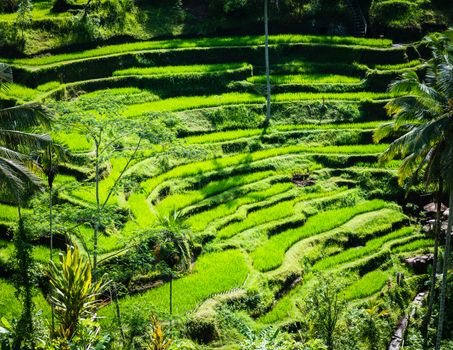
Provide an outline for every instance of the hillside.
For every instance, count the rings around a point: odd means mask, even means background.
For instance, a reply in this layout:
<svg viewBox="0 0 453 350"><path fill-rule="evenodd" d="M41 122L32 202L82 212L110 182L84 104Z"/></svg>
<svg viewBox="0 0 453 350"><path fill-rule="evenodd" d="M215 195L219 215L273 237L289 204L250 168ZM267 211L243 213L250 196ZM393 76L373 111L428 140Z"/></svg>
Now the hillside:
<svg viewBox="0 0 453 350"><path fill-rule="evenodd" d="M0 6L0 47L4 47L4 54L13 53L37 54L55 50L63 50L69 46L71 51L95 47L103 43L119 43L155 39L165 39L175 37L207 37L233 35L258 35L262 34L263 8L262 2L255 0L200 1L184 0L135 1L129 0L97 0L89 1L89 6L85 8L86 0L27 0L21 11L17 12L19 0L4 0ZM273 34L300 33L319 35L365 35L377 38L382 36L398 41L409 42L419 39L427 32L445 30L453 20L453 14L449 0L419 0L415 1L397 0L343 0L339 1L327 0L294 1L289 0L270 1L270 26Z"/></svg>
<svg viewBox="0 0 453 350"><path fill-rule="evenodd" d="M86 28L72 33L84 1L61 1L63 12L50 12L50 1L44 0L33 3L33 23L26 31L22 48L1 53L0 61L11 65L14 81L0 92L1 107L42 101L58 118L50 133L53 139L68 146L72 158L62 163L54 184L53 210L57 249L64 250L67 243L75 245L90 258L97 249L99 276L105 276L114 286L104 296L107 305L99 310L101 328L112 335L111 348L123 348L120 327L131 337L132 348L143 349L140 336L152 312L158 315L179 345L178 349L245 349L240 324L258 333L271 325L286 337L299 340L315 333L310 327L310 297L324 279L333 278L341 288L347 311L338 331L338 349L372 349L386 349L393 331L416 295L423 290L428 271L414 271L404 259L432 252L433 237L421 231L418 222L419 207L432 199L420 196L420 186L408 193L397 182L398 159L383 165L377 159L394 139L373 142L373 131L388 120L384 106L395 95L386 90L390 82L408 70L423 74L426 48L412 43L394 45L399 39L417 41L424 31L447 26L449 14L435 0L406 5L416 12L415 5L431 11L412 28L404 20L382 24L385 3L410 3L403 1L359 2L368 11L375 38L318 34L320 30L291 32L275 18L271 21L281 34L270 35L271 120L265 125L266 84L263 37L258 34L259 15L246 16L248 7L234 8L241 1L213 2L211 8L190 2L161 2L152 5L137 1L136 12L127 13L122 27L115 28L101 21L99 37L84 37ZM191 231L193 256L188 272L169 272L161 267L161 257L154 249L153 229L176 212L185 219L185 228ZM37 278L36 307L49 321L48 286L45 268L49 258L47 215L48 193L36 196L23 208L30 227ZM5 197L1 200L0 269L0 317L19 318L21 308L14 294L12 259L14 249L11 231L18 219L14 203ZM377 339L367 338L350 325L366 324L363 312L375 305L389 312L381 319ZM292 1L281 1L282 20L291 28L309 17L291 8ZM100 169L99 195L104 212L96 212L96 159ZM14 15L0 13L0 27L7 32ZM251 24L250 31L238 26L238 12ZM92 241L96 215L100 216L99 239ZM348 11L331 7L341 22ZM389 34L400 25L405 29L392 40ZM304 349L326 349L309 341ZM224 11L217 21L208 11ZM118 307L121 311L122 326L118 326ZM170 279L173 302L170 316ZM120 298L114 304L112 289ZM293 22L286 21L290 13L295 17ZM222 9L212 7L224 2Z"/></svg>

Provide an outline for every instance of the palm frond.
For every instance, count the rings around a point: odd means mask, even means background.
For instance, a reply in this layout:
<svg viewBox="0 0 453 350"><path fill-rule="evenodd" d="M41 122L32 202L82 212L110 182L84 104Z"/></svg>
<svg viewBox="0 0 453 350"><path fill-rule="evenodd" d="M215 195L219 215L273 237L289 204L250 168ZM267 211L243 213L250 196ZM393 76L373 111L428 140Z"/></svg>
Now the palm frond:
<svg viewBox="0 0 453 350"><path fill-rule="evenodd" d="M0 109L0 128L15 129L15 130L39 126L50 127L53 117L51 111L47 108L40 104L34 103L31 103L3 109Z"/></svg>
<svg viewBox="0 0 453 350"><path fill-rule="evenodd" d="M51 137L47 134L36 134L13 130L0 129L0 142L3 146L14 150L31 149L38 149L43 148L47 146L51 143Z"/></svg>
<svg viewBox="0 0 453 350"><path fill-rule="evenodd" d="M5 88L6 85L3 84L6 82L12 82L13 77L12 74L12 70L10 66L6 64L2 63L0 63L0 89Z"/></svg>
<svg viewBox="0 0 453 350"><path fill-rule="evenodd" d="M40 189L42 184L40 178L38 177L31 171L25 166L22 163L5 158L0 158L0 185L3 189L7 190L15 196L22 197L28 190L33 189Z"/></svg>

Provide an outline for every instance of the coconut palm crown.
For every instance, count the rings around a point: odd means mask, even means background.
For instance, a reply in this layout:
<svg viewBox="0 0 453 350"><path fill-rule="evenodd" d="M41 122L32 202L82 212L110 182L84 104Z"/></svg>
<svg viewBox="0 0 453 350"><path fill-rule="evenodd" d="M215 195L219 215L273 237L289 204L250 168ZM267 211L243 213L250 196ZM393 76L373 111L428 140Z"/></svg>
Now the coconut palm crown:
<svg viewBox="0 0 453 350"><path fill-rule="evenodd" d="M32 170L37 168L36 163L30 155L31 151L46 146L50 141L50 136L45 134L37 134L32 132L34 128L41 126L49 126L52 118L50 112L44 107L37 103L29 103L0 109L0 190L5 191L12 194L16 197L21 196L31 188L38 188L42 185L40 179L34 174ZM8 83L12 82L12 69L7 65L0 62L0 92L8 89Z"/></svg>

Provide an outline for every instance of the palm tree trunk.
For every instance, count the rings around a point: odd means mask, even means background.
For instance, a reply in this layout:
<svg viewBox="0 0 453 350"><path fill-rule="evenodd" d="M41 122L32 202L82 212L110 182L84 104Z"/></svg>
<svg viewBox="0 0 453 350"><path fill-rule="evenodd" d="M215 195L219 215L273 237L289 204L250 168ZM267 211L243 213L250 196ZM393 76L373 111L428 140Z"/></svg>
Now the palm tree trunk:
<svg viewBox="0 0 453 350"><path fill-rule="evenodd" d="M422 327L422 333L424 340L424 345L426 349L428 342L428 330L431 319L432 313L435 297L435 287L437 279L438 250L439 244L439 239L441 228L441 220L440 222L442 208L441 201L442 194L443 190L443 184L442 179L439 179L438 190L436 196L436 200L437 206L435 226L434 230L435 240L434 245L433 264L432 269L431 284L429 294L429 298L427 312L424 319Z"/></svg>
<svg viewBox="0 0 453 350"><path fill-rule="evenodd" d="M53 202L52 198L53 192L53 188L51 184L49 187L49 221L50 243L50 261L53 261ZM51 330L52 330L50 335L52 339L55 329L55 306L53 302L51 302Z"/></svg>
<svg viewBox="0 0 453 350"><path fill-rule="evenodd" d="M98 240L99 223L100 217L100 208L99 185L99 143L95 140L95 191L96 201L97 215L95 221L93 239L93 278L95 282L97 278L97 262Z"/></svg>
<svg viewBox="0 0 453 350"><path fill-rule="evenodd" d="M267 97L266 114L265 125L268 126L270 121L271 115L271 104L270 97L271 93L270 84L270 75L269 52L269 41L268 18L268 0L264 0L264 11L265 33L265 56L266 78L266 85Z"/></svg>
<svg viewBox="0 0 453 350"><path fill-rule="evenodd" d="M173 313L173 287L172 283L173 279L173 275L171 275L170 278L170 317Z"/></svg>
<svg viewBox="0 0 453 350"><path fill-rule="evenodd" d="M449 211L448 226L446 234L445 250L444 255L441 290L440 299L439 315L439 319L437 333L436 344L435 349L440 350L440 347L443 333L443 329L445 318L446 291L447 289L447 281L449 265L449 260L451 240L451 236L453 221L453 189L450 184L449 195Z"/></svg>

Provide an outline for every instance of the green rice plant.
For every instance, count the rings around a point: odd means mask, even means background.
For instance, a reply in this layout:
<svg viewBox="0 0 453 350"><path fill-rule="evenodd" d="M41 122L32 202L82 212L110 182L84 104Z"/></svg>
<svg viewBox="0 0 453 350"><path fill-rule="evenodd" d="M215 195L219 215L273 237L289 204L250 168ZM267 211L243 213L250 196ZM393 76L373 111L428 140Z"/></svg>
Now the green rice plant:
<svg viewBox="0 0 453 350"><path fill-rule="evenodd" d="M140 227L145 228L149 227L153 224L155 215L152 212L147 202L144 194L140 193L132 193L129 197L127 202L130 209L134 216L137 223Z"/></svg>
<svg viewBox="0 0 453 350"><path fill-rule="evenodd" d="M233 92L231 93L227 93L220 95L199 96L179 97L171 98L145 103L128 106L125 110L124 115L127 117L137 116L152 112L178 111L183 110L199 108L204 108L216 106L236 104L247 103L264 103L264 97L248 93L241 93Z"/></svg>
<svg viewBox="0 0 453 350"><path fill-rule="evenodd" d="M312 269L315 271L319 271L324 270L331 268L337 267L342 264L348 262L364 257L364 256L373 254L380 250L385 243L401 238L410 236L415 230L411 227L405 227L403 228L383 236L371 240L366 243L365 246L354 247L341 252L338 254L324 258L313 265Z"/></svg>
<svg viewBox="0 0 453 350"><path fill-rule="evenodd" d="M231 92L219 95L199 96L187 96L170 98L151 102L130 105L125 108L124 115L128 117L137 116L152 112L178 111L228 105L249 104L255 104L264 103L264 97L259 95L248 93ZM299 93L288 93L274 94L271 99L275 102L310 100L359 101L366 100L378 100L387 99L393 96L389 93L366 92L348 93L319 93L301 92Z"/></svg>
<svg viewBox="0 0 453 350"><path fill-rule="evenodd" d="M0 203L0 221L4 223L16 223L18 220L18 212L17 207L12 206ZM25 209L26 213L31 211ZM23 214L24 213L24 209L22 209Z"/></svg>
<svg viewBox="0 0 453 350"><path fill-rule="evenodd" d="M392 248L392 252L396 253L409 252L421 250L428 250L434 246L434 240L430 239L418 239L420 240L413 241L409 243Z"/></svg>
<svg viewBox="0 0 453 350"><path fill-rule="evenodd" d="M179 279L173 280L173 311L175 315L183 315L189 312L202 302L215 294L224 292L241 286L244 282L248 274L249 270L243 253L237 250L229 250L225 251L205 254L198 258L195 264L194 270L190 274ZM168 314L169 310L169 283L150 290L139 295L127 296L121 300L121 306L123 310L133 309L142 310L143 314L147 317L153 312L163 315ZM110 306L100 312L104 316L113 317L114 313L114 307Z"/></svg>
<svg viewBox="0 0 453 350"><path fill-rule="evenodd" d="M189 73L206 73L222 71L226 71L249 67L252 70L252 65L245 63L229 63L227 64L215 64L193 65L168 66L156 67L137 67L120 70L114 72L112 76L148 75L171 75Z"/></svg>
<svg viewBox="0 0 453 350"><path fill-rule="evenodd" d="M350 76L363 76L368 69L368 67L362 64L356 63L349 64L337 62L333 63L317 62L312 62L304 60L292 60L294 61L272 65L271 68L271 73L275 75L314 74L318 73L325 74L338 74Z"/></svg>
<svg viewBox="0 0 453 350"><path fill-rule="evenodd" d="M189 191L185 193L180 193L168 196L155 206L156 211L161 215L167 215L171 210L176 209L178 210L200 201L208 197L222 192L231 188L258 181L271 176L275 173L272 171L263 171L265 172L260 172L248 174L243 174L230 177L226 179L211 182L199 190Z"/></svg>
<svg viewBox="0 0 453 350"><path fill-rule="evenodd" d="M80 100L84 100L91 99L95 100L100 97L106 98L106 96L111 100L116 102L122 105L131 105L145 103L154 101L159 100L158 96L152 92L148 90L144 90L134 87L126 87L124 88L113 88L97 90L96 91L87 93L80 96Z"/></svg>
<svg viewBox="0 0 453 350"><path fill-rule="evenodd" d="M281 131L314 130L373 130L383 123L378 121L376 122L355 123L341 124L312 124L290 125L275 125L267 131L266 135L271 135L276 131ZM200 144L220 142L259 136L263 134L263 129L240 129L238 130L224 131L186 137L182 140L189 144Z"/></svg>
<svg viewBox="0 0 453 350"><path fill-rule="evenodd" d="M411 61L403 63L397 64L387 64L383 65L379 64L374 65L373 68L379 70L398 70L406 68L411 68L416 67L421 65L423 63L419 60L411 60Z"/></svg>
<svg viewBox="0 0 453 350"><path fill-rule="evenodd" d="M361 299L372 295L380 291L384 286L389 277L389 272L378 269L378 270L373 271L366 274L357 281L353 283L345 289L344 293L346 300L352 300Z"/></svg>
<svg viewBox="0 0 453 350"><path fill-rule="evenodd" d="M141 184L142 189L149 194L160 184L167 180L175 178L183 178L214 170L219 171L229 166L248 165L256 161L284 155L301 153L330 154L375 154L383 152L388 146L387 144L372 144L368 145L332 146L317 146L297 145L270 149L244 154L237 155L192 163L178 166L160 175L146 181Z"/></svg>
<svg viewBox="0 0 453 350"><path fill-rule="evenodd" d="M286 192L294 187L292 183L277 183L264 190L250 192L238 198L233 199L210 210L205 211L201 213L193 215L188 218L187 222L191 227L193 231L200 231L205 230L208 224L219 218L227 216L235 212L241 206L247 204L261 202L273 196Z"/></svg>
<svg viewBox="0 0 453 350"><path fill-rule="evenodd" d="M41 92L48 92L57 89L61 86L61 83L57 81L50 81L50 82L40 85L35 89Z"/></svg>
<svg viewBox="0 0 453 350"><path fill-rule="evenodd" d="M271 84L281 85L282 84L356 84L361 82L361 79L358 77L334 74L300 74L296 75L273 75L269 78L271 79ZM266 76L262 75L258 75L249 78L246 80L252 83L261 84L266 84Z"/></svg>
<svg viewBox="0 0 453 350"><path fill-rule="evenodd" d="M332 229L343 224L355 216L359 214L376 210L381 209L387 206L386 202L381 200L374 200L360 203L354 207L348 207L330 210L309 217L303 226L285 231L269 238L269 240L252 252L251 256L253 260L254 267L260 271L267 271L272 270L280 266L283 261L285 253L291 246L302 239L313 236Z"/></svg>
<svg viewBox="0 0 453 350"><path fill-rule="evenodd" d="M7 99L14 99L22 103L25 102L30 102L36 100L40 93L36 90L20 85L12 83L5 83L5 88L1 90L0 98Z"/></svg>
<svg viewBox="0 0 453 350"><path fill-rule="evenodd" d="M8 321L12 321L12 319L16 319L16 320L20 317L20 313L22 309L22 306L15 293L16 291L13 285L9 283L4 279L0 279L0 289L1 293L0 304L0 316L5 317ZM42 311L44 319L49 320L50 314L50 305L46 301L41 292L39 292L33 297L33 301L36 306L35 312Z"/></svg>
<svg viewBox="0 0 453 350"><path fill-rule="evenodd" d="M70 53L30 58L15 59L9 62L20 65L33 66L37 66L48 65L63 62L124 53L150 50L169 49L175 49L201 47L218 47L263 45L263 40L262 36L239 36L235 37L225 37L194 39L178 39L155 41L137 42L106 46L94 49ZM269 37L269 44L311 43L326 44L351 45L357 45L373 47L389 47L393 41L386 39L382 40L339 36L317 36L294 34L282 34ZM37 9L34 7L34 15L38 16ZM0 20L6 17L1 15ZM50 11L45 13L49 15Z"/></svg>
<svg viewBox="0 0 453 350"><path fill-rule="evenodd" d="M298 206L305 201L314 200L320 200L326 197L329 197L344 192L347 188L341 188L333 190L312 191L298 195L297 198L283 201L279 201L272 205L249 213L242 221L235 221L218 231L217 237L222 239L231 237L240 232L266 223L270 223L277 220L280 224L280 219L291 217L295 214L299 214L298 219L303 219L297 207ZM269 227L264 229L265 230L269 230Z"/></svg>
<svg viewBox="0 0 453 350"><path fill-rule="evenodd" d="M372 130L376 128L383 123L381 121L370 121L372 122L354 123L343 123L333 124L329 123L309 124L287 125L276 125L275 128L280 131L305 130L305 129L310 130L314 130L318 129L325 130L323 129L330 130Z"/></svg>
<svg viewBox="0 0 453 350"><path fill-rule="evenodd" d="M58 132L54 132L52 136L56 140L62 144L66 145L73 153L82 152L87 152L92 150L94 146L92 141L87 138L87 137L76 132L66 132L60 131Z"/></svg>
<svg viewBox="0 0 453 350"><path fill-rule="evenodd" d="M245 219L241 221L232 223L218 231L217 237L223 239L229 238L240 232L245 230L251 228L258 226L264 223L273 221L284 218L290 216L294 214L294 205L298 200L290 200L278 203L270 207L255 211L247 215Z"/></svg>
<svg viewBox="0 0 453 350"><path fill-rule="evenodd" d="M285 93L277 94L273 95L273 101L276 102L292 101L307 100L326 100L349 101L376 100L382 100L391 98L393 94L387 93L370 92L366 92L326 93L319 93L301 92L299 93Z"/></svg>

